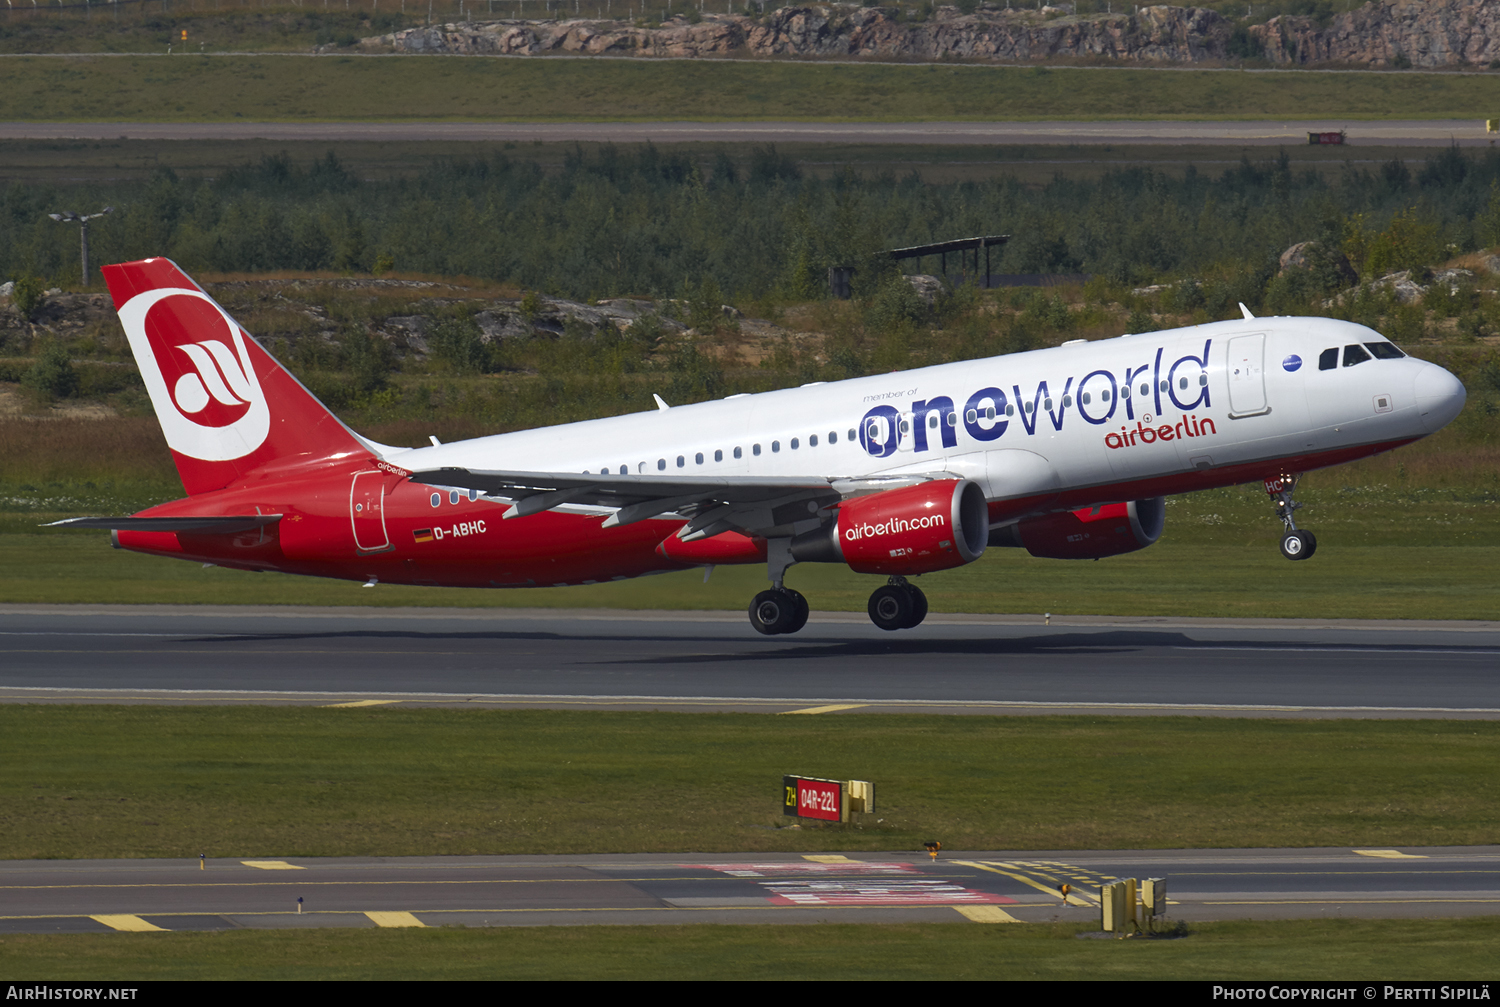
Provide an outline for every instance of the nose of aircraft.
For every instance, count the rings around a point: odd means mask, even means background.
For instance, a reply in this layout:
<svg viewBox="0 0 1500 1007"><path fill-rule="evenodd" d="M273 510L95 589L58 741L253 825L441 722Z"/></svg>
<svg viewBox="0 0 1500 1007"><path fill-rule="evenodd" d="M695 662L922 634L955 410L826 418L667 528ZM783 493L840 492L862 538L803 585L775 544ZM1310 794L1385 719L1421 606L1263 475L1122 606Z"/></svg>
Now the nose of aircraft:
<svg viewBox="0 0 1500 1007"><path fill-rule="evenodd" d="M1435 432L1453 420L1460 412L1466 400L1466 390L1456 377L1442 367L1428 363L1416 376L1414 386L1415 397L1423 425L1430 432Z"/></svg>

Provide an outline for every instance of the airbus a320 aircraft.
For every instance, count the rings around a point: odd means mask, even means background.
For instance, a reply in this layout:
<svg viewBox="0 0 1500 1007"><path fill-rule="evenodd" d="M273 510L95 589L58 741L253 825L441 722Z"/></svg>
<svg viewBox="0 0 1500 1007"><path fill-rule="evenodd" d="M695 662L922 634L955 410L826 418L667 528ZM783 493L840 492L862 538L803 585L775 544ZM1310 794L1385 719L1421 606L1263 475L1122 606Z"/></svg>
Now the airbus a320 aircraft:
<svg viewBox="0 0 1500 1007"><path fill-rule="evenodd" d="M886 580L870 595L869 616L883 630L915 627L927 613L926 597L907 578L974 562L990 547L1022 547L1036 557L1096 560L1156 543L1164 528L1164 495L1262 480L1285 530L1280 546L1287 559L1308 559L1317 539L1295 523L1293 491L1300 473L1396 448L1436 431L1459 414L1466 390L1449 371L1412 358L1369 328L1322 318L1244 318L760 394L625 415L410 449L377 444L345 427L173 262L158 258L105 267L106 280L188 496L127 517L73 519L59 524L110 529L117 547L246 570L270 570L379 583L507 588L596 583L713 564L766 563L771 586L749 604L752 627L766 635L797 632L808 620L808 602L783 580L796 562L840 563Z"/></svg>

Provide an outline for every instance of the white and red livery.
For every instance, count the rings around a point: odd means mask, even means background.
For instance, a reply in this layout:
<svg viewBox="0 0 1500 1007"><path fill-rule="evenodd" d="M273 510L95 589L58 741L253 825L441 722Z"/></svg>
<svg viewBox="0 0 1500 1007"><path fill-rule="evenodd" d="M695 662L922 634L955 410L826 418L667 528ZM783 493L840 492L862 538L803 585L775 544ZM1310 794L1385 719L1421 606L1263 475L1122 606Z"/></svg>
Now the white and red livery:
<svg viewBox="0 0 1500 1007"><path fill-rule="evenodd" d="M888 579L870 597L870 618L883 629L912 628L927 612L926 598L906 578L973 562L991 546L1021 546L1037 557L1098 558L1142 549L1160 538L1165 495L1262 480L1285 526L1281 549L1291 560L1310 557L1317 539L1295 525L1291 494L1300 473L1389 450L1435 432L1459 414L1466 391L1449 371L1406 355L1368 327L1318 318L1244 318L760 394L599 419L410 449L377 444L345 427L173 262L159 258L105 267L105 276L188 496L125 518L75 518L67 525L109 528L118 547L226 566L384 583L507 588L592 583L722 563L766 563L772 586L752 601L749 620L762 634L796 632L808 618L808 602L782 580L797 562L833 562Z"/></svg>

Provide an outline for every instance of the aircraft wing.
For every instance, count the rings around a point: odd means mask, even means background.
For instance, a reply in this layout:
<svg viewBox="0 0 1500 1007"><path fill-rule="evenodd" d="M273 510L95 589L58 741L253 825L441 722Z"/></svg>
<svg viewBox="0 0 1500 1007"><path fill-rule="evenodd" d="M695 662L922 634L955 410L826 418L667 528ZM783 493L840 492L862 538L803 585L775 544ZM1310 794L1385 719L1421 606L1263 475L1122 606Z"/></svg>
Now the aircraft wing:
<svg viewBox="0 0 1500 1007"><path fill-rule="evenodd" d="M690 519L680 536L686 542L732 530L763 537L794 534L793 525L825 519L828 509L853 494L921 481L924 477L903 476L850 479L807 477L705 477L631 474L554 473L513 471L475 471L458 467L415 472L410 480L429 485L477 490L489 496L513 501L504 518L522 517L572 503L616 509L604 522L604 528L624 525L666 514Z"/></svg>
<svg viewBox="0 0 1500 1007"><path fill-rule="evenodd" d="M98 517L81 517L59 520L42 526L159 532L184 532L202 534L234 534L270 525L280 520L281 514L226 516Z"/></svg>

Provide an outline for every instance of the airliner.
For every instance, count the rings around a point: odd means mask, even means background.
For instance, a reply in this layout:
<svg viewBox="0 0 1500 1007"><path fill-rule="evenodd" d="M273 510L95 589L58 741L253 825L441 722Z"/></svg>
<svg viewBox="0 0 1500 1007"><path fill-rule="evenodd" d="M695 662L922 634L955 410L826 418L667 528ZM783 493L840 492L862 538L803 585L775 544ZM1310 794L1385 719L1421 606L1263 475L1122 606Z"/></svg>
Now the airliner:
<svg viewBox="0 0 1500 1007"><path fill-rule="evenodd" d="M809 602L785 580L797 563L838 563L880 579L867 604L874 625L892 631L918 626L929 608L913 577L975 562L990 548L1018 547L1039 558L1098 559L1144 549L1164 533L1166 495L1260 481L1282 526L1281 553L1300 562L1315 554L1316 536L1296 524L1294 491L1301 474L1400 447L1441 429L1462 410L1466 389L1449 371L1407 355L1367 326L1317 317L1253 317L1139 334L699 403L657 406L639 413L410 448L379 444L343 424L172 261L156 258L104 267L106 281L187 495L127 517L73 518L59 525L110 529L115 547L231 568L347 579L364 583L509 588L589 584L722 564L765 564L770 585L749 603L750 625L766 636L797 632L808 621Z"/></svg>

